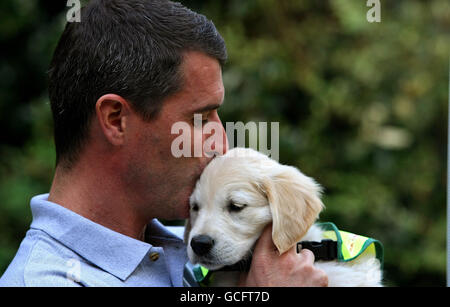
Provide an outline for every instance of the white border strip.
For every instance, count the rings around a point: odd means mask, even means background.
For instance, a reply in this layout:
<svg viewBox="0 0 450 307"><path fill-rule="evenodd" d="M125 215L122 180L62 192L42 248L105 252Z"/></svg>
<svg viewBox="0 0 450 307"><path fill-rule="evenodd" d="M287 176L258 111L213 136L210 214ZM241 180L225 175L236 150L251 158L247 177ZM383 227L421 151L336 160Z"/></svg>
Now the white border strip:
<svg viewBox="0 0 450 307"><path fill-rule="evenodd" d="M449 58L449 77L448 81L449 89L449 95L448 100L449 98L448 111L448 135L447 158L448 156L447 165L447 287L450 287L450 55Z"/></svg>

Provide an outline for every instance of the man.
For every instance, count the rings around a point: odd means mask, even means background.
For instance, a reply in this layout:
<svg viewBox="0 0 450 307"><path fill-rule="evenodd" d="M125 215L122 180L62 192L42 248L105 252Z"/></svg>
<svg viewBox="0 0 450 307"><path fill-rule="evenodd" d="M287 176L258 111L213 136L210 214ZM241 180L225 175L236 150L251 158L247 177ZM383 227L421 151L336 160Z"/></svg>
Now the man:
<svg viewBox="0 0 450 307"><path fill-rule="evenodd" d="M33 222L14 259L0 281L3 286L181 286L183 267L187 260L186 249L178 229L163 226L157 219L186 219L189 213L188 199L198 178L211 157L205 153L198 157L175 157L171 151L171 143L178 136L171 134L171 126L177 122L189 123L193 136L199 127L193 123L194 114L201 114L203 123L214 122L221 124L217 111L223 102L224 96L221 68L227 57L225 44L211 21L177 3L159 0L93 0L81 12L81 22L68 23L56 48L49 72L49 93L54 122L55 145L57 154L56 169L50 193L34 197L31 202ZM270 227L257 243L250 272L242 277L242 285L256 286L269 285L327 285L325 273L313 267L314 256L308 250L296 255L295 250L279 257L271 240ZM224 152L227 146L226 137L215 139L215 151ZM200 147L211 135L200 132L203 138L192 140L192 147L201 142Z"/></svg>

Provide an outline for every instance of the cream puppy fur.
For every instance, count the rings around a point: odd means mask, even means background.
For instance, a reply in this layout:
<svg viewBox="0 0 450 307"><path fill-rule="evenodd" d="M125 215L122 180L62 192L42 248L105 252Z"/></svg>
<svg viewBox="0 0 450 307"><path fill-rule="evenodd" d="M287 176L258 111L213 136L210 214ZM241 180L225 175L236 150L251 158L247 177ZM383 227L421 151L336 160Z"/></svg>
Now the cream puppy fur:
<svg viewBox="0 0 450 307"><path fill-rule="evenodd" d="M322 230L314 224L324 206L320 198L322 188L311 178L306 176L294 167L282 165L263 154L251 149L236 148L228 151L225 155L216 157L204 170L190 198L190 218L186 225L185 238L188 248L188 255L191 263L198 263L212 271L236 263L251 256L252 250L262 231L268 223L272 222L272 239L280 254L296 246L298 241L322 241ZM318 261L314 264L328 274L329 286L381 286L381 273L379 261L372 256L365 256L348 263L333 261ZM237 285L239 272L217 272L214 286L230 286Z"/></svg>

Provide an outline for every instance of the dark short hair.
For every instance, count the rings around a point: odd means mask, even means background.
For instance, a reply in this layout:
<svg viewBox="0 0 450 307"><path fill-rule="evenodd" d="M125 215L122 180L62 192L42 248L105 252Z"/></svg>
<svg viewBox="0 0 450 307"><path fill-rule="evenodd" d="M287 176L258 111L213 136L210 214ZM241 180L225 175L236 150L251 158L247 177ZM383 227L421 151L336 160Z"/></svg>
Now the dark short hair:
<svg viewBox="0 0 450 307"><path fill-rule="evenodd" d="M202 52L217 59L222 66L228 57L224 41L212 22L202 15L192 11L178 3L162 0L91 0L81 11L81 22L68 22L55 50L49 71L49 95L54 123L54 135L56 151L56 163L64 162L63 167L70 168L77 159L86 141L88 131L98 98L107 93L117 94L131 103L132 108L146 120L150 120L158 115L164 99L179 90L182 85L182 78L179 69L184 53L189 50Z"/></svg>

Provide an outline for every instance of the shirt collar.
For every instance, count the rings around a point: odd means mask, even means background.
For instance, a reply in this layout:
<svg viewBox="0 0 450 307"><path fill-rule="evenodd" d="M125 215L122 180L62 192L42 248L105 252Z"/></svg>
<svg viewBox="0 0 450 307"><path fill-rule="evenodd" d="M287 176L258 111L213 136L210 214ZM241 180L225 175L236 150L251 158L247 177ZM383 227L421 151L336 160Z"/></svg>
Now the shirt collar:
<svg viewBox="0 0 450 307"><path fill-rule="evenodd" d="M31 203L31 207L33 218L30 228L40 229L87 260L91 262L102 269L123 280L127 279L133 272L141 262L152 246L151 244L137 240L114 231L79 215L74 212L55 203L48 201L48 194L42 194L32 198ZM149 225L151 229L152 235L157 235L173 240L181 240L163 227L155 218Z"/></svg>

